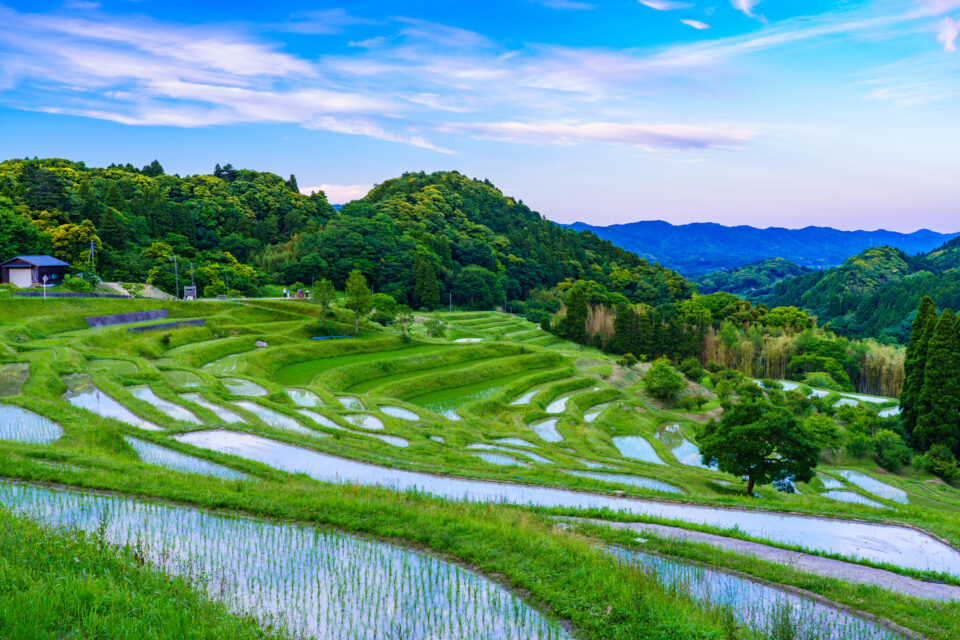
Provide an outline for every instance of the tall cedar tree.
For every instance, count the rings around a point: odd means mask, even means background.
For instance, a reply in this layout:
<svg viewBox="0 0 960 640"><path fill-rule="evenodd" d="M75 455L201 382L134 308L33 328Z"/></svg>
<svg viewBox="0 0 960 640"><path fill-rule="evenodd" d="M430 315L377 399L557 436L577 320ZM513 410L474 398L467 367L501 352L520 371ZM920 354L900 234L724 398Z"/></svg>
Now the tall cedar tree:
<svg viewBox="0 0 960 640"><path fill-rule="evenodd" d="M426 308L430 310L436 309L440 303L440 296L439 289L435 273L432 265L427 261L418 257L414 266L414 286L413 297L416 305L420 308Z"/></svg>
<svg viewBox="0 0 960 640"><path fill-rule="evenodd" d="M368 312L372 303L372 294L367 284L366 279L359 270L355 269L350 272L346 282L346 295L345 306L355 313L355 338L359 333L359 320L360 316Z"/></svg>
<svg viewBox="0 0 960 640"><path fill-rule="evenodd" d="M588 306L585 292L583 288L575 285L571 287L567 295L566 302L566 314L564 321L565 337L573 342L584 343L586 338L586 322L588 315Z"/></svg>
<svg viewBox="0 0 960 640"><path fill-rule="evenodd" d="M955 331L955 318L950 310L946 308L940 316L928 345L924 381L920 396L921 413L918 417L914 435L917 444L925 451L935 444L942 444L954 451L958 450L960 427L958 423L958 410L960 410L960 358L958 354L957 335Z"/></svg>
<svg viewBox="0 0 960 640"><path fill-rule="evenodd" d="M930 337L930 328L936 320L937 316L935 302L927 295L921 302L916 316L912 324L910 341L906 350L904 369L904 383L900 398L900 405L902 409L901 418L903 424L908 433L913 433L917 424L919 399L924 380L927 348Z"/></svg>

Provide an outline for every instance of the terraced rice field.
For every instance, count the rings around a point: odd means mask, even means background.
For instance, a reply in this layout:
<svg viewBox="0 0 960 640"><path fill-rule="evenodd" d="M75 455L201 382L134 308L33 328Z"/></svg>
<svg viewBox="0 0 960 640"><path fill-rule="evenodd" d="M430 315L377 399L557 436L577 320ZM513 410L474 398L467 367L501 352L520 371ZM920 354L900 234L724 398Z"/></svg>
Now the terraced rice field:
<svg viewBox="0 0 960 640"><path fill-rule="evenodd" d="M0 483L0 503L47 524L101 532L115 545L135 541L152 566L192 578L205 594L294 638L538 638L625 637L651 622L635 594L617 594L623 584L640 584L657 609L698 620L692 628L670 628L671 637L721 638L719 605L734 609L745 640L764 636L786 617L794 628L817 638L905 638L855 612L858 607L878 616L889 593L852 593L734 556L713 558L717 571L688 562L695 552L680 542L622 536L619 529L591 530L583 537L557 526L554 516L573 515L667 523L834 556L851 564L871 563L960 583L960 557L949 525L938 528L939 539L913 527L926 524L918 513L925 500L946 511L960 505L960 492L919 479L881 478L864 466L840 464L819 470L819 479L788 495L765 486L760 500L739 496L743 481L701 464L695 420L652 405L639 384L616 386L576 368L585 348L571 345L524 320L496 313L444 313L448 337L430 339L418 322L408 343L391 331L368 325L358 339L310 341L310 315L230 302L209 307L216 327L174 329L168 344L147 333L107 346L111 329L73 329L53 348L34 349L22 394L0 402L0 448L0 475L67 484L88 473L91 485L119 492L111 496L30 484ZM911 608L896 620L948 640L954 605L944 604L944 619ZM827 601L802 598L753 578L803 587L855 610L841 612ZM560 564L543 569L520 559L593 567L574 591ZM496 544L519 543L526 534L531 540L510 566L499 566ZM588 357L617 373L615 358L591 350ZM129 497L126 493L195 503L190 506ZM683 635L698 625L718 630L714 636ZM239 511L227 516L195 507L204 504ZM614 598L617 616L606 617L604 597Z"/></svg>

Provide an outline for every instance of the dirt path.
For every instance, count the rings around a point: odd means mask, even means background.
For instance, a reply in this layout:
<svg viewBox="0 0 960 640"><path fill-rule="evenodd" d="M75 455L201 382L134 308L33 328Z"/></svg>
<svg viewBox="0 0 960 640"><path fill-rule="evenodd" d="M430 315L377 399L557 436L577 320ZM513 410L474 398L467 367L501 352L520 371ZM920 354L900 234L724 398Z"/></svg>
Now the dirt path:
<svg viewBox="0 0 960 640"><path fill-rule="evenodd" d="M960 601L960 587L924 581L879 569L748 541L674 527L647 523L624 523L585 519L580 521L634 531L643 534L651 534L661 538L668 538L708 544L724 550L752 555L762 560L786 565L797 570L860 584L873 585L909 596L942 601ZM575 517L564 520L579 521Z"/></svg>

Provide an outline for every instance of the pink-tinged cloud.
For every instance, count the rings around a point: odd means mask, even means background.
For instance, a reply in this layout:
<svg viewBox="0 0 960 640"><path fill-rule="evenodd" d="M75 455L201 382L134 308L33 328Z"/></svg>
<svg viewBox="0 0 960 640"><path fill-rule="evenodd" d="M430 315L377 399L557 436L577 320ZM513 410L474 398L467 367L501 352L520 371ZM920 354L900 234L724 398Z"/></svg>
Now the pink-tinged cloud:
<svg viewBox="0 0 960 640"><path fill-rule="evenodd" d="M749 17L755 17L754 8L761 0L731 0L731 3L734 8L742 12Z"/></svg>
<svg viewBox="0 0 960 640"><path fill-rule="evenodd" d="M710 25L704 22L696 20L684 19L680 21L686 25L698 30L705 30L710 28Z"/></svg>
<svg viewBox="0 0 960 640"><path fill-rule="evenodd" d="M958 36L960 36L960 21L947 17L942 21L937 40L942 43L946 52L956 52Z"/></svg>
<svg viewBox="0 0 960 640"><path fill-rule="evenodd" d="M652 9L660 11L668 11L690 8L694 5L684 2L679 2L675 0L638 0L640 4L642 4Z"/></svg>
<svg viewBox="0 0 960 640"><path fill-rule="evenodd" d="M679 150L737 148L754 136L755 132L745 128L713 128L674 124L629 124L601 122L580 124L541 122L496 122L492 123L452 123L440 126L441 131L471 135L475 137L520 143L575 145L593 143L618 144L640 147L648 150L665 149Z"/></svg>

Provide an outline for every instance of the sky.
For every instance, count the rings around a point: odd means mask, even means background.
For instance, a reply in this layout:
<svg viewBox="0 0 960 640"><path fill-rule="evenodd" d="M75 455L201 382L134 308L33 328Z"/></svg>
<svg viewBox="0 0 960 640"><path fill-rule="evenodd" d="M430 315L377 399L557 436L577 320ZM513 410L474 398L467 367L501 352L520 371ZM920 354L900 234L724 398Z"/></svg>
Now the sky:
<svg viewBox="0 0 960 640"><path fill-rule="evenodd" d="M331 2L139 0L0 1L0 157L64 157L100 167L114 162L144 165L157 158L170 174L209 173L217 163L296 176L302 190L323 189L334 204L360 197L374 184L410 171L456 170L491 182L554 221L610 224L657 218L675 223L703 221L761 226L960 231L960 0L490 0L477 4L453 0Z"/></svg>

